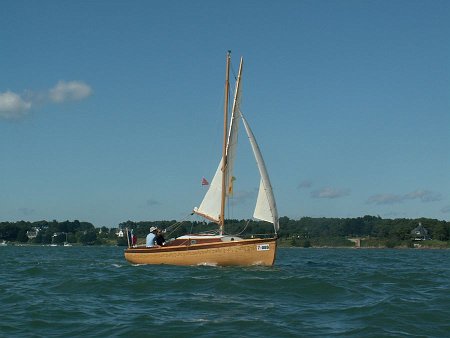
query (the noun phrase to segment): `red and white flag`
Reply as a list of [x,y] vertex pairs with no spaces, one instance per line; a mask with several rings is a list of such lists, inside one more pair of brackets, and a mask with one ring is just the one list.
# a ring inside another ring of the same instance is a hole
[[209,183],[203,176],[202,181],[202,185],[209,185]]

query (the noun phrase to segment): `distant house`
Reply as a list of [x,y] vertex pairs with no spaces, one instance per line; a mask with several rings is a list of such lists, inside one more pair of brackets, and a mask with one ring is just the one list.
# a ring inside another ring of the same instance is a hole
[[120,237],[124,237],[124,233],[122,229],[118,229],[118,232],[116,232],[116,236]]
[[28,238],[28,239],[32,239],[36,238],[40,230],[39,228],[35,227],[33,227],[32,230],[28,230],[26,234]]
[[428,231],[427,229],[423,227],[423,226],[419,221],[419,225],[411,231],[411,235],[413,239],[417,241],[428,240],[430,239],[430,236],[428,235]]

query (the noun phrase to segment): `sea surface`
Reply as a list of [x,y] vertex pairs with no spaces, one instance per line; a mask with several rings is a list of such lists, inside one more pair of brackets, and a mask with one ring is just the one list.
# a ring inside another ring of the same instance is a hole
[[78,337],[149,337],[154,336],[183,337],[450,337],[450,250],[340,249],[321,249],[279,248],[275,267],[221,267],[203,266],[187,267],[165,266],[132,266],[123,259],[123,247],[76,247],[0,246],[0,337],[53,337],[57,336]]

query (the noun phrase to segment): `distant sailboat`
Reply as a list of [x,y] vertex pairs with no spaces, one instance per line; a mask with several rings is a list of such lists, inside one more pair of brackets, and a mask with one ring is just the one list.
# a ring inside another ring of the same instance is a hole
[[54,240],[57,236],[57,235],[55,232],[52,236],[52,241],[50,245],[50,246],[54,247],[58,246],[54,241]]
[[[193,234],[181,236],[164,246],[147,248],[143,247],[128,247],[125,251],[126,260],[135,264],[157,264],[190,265],[208,264],[215,265],[266,265],[270,266],[274,264],[277,245],[277,232],[279,228],[278,214],[272,188],[264,161],[258,145],[248,123],[240,110],[241,82],[243,63],[242,57],[240,63],[230,121],[228,125],[229,74],[231,55],[228,51],[226,62],[225,99],[224,110],[224,127],[222,157],[216,172],[210,184],[206,179],[202,180],[202,185],[210,185],[199,207],[194,209],[194,213],[218,224],[219,228],[219,235],[201,234]],[[254,214],[254,218],[272,223],[274,227],[274,236],[270,238],[257,238],[245,239],[234,236],[224,236],[225,210],[226,200],[232,193],[234,181],[233,170],[236,152],[238,125],[242,121],[251,145],[256,160],[260,175],[260,184]]]
[[65,236],[66,234],[66,239],[63,245],[63,246],[68,247],[73,245],[69,243],[68,240],[68,235],[66,232]]

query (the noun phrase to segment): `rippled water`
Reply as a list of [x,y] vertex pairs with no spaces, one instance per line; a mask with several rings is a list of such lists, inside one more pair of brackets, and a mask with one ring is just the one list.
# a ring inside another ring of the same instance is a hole
[[206,336],[276,337],[291,336],[396,337],[401,336],[424,337],[446,337],[450,335],[450,250],[391,250],[315,249],[280,248],[274,268],[139,266],[129,265],[123,258],[123,248],[113,247],[28,247],[8,246],[0,248],[0,336],[31,336],[38,337],[61,336]]

